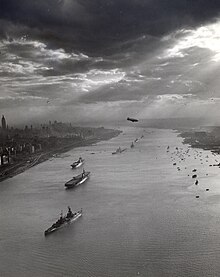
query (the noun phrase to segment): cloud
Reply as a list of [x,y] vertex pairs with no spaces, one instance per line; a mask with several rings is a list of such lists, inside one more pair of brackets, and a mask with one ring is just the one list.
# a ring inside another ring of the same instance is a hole
[[[158,36],[160,37],[184,26],[196,26],[197,24],[204,23],[218,16],[220,8],[220,2],[213,0],[208,1],[204,0],[191,1],[187,0],[149,0],[133,0],[129,1],[123,0],[109,0],[105,1],[97,0],[90,1],[90,0],[81,1],[77,0],[40,0],[36,1],[22,0],[1,0],[0,18],[14,24],[14,28],[18,30],[18,25],[22,26],[28,35],[33,36],[37,36],[37,39],[42,39],[57,46],[59,45],[63,48],[96,53],[111,52],[113,46],[119,42],[124,42],[145,35]],[[10,28],[4,27],[9,31]]]
[[219,21],[214,23],[199,27],[199,28],[190,30],[186,30],[183,32],[178,32],[178,34],[182,33],[182,38],[178,40],[178,42],[171,48],[166,51],[165,56],[166,57],[178,57],[182,58],[186,55],[188,55],[187,51],[190,49],[196,48],[200,48],[210,50],[213,54],[213,58],[211,58],[215,61],[218,61],[220,57],[220,41],[219,43],[220,35],[220,23]]
[[[51,99],[56,105],[71,101],[75,101],[82,93],[89,92],[105,86],[116,83],[124,78],[125,72],[117,68],[109,69],[98,69],[100,63],[105,62],[105,66],[109,62],[100,57],[90,57],[82,53],[66,52],[63,48],[55,49],[49,49],[46,44],[36,40],[31,40],[23,37],[19,39],[3,39],[0,43],[1,62],[0,69],[1,93],[5,95],[5,99],[16,96],[18,101],[18,105],[43,105],[43,102],[36,101],[37,97],[44,99]],[[10,106],[13,101],[6,101],[7,105]],[[31,101],[25,101],[25,97]],[[2,95],[0,101],[4,100]]]
[[94,1],[60,0],[41,0],[37,1],[19,0],[2,0],[0,12],[0,80],[1,84],[0,103],[2,111],[15,115],[19,110],[23,119],[48,118],[63,120],[90,121],[113,121],[122,120],[129,115],[138,116],[142,119],[155,117],[196,116],[207,115],[207,111],[211,106],[217,115],[217,110],[219,94],[218,90],[220,83],[218,76],[220,56],[219,47],[219,20],[213,21],[218,14],[220,3],[213,0],[208,2],[203,0],[192,1],[186,0],[177,1],[165,0],[133,0],[129,1],[121,0]]

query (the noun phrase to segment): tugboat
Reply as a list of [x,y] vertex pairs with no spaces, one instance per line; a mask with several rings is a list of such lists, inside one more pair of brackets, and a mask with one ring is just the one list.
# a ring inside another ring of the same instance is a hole
[[65,226],[68,224],[69,224],[77,219],[82,216],[82,208],[80,211],[73,213],[72,212],[70,207],[68,205],[68,211],[66,215],[67,216],[63,216],[62,211],[60,217],[51,227],[50,227],[44,232],[45,236],[46,236]]
[[71,164],[71,167],[74,169],[79,167],[83,165],[84,161],[84,158],[83,160],[80,156],[79,159]]
[[78,175],[73,177],[72,179],[65,183],[65,187],[68,189],[75,187],[83,183],[89,178],[90,174],[90,172],[86,172],[83,168],[83,172],[82,173]]

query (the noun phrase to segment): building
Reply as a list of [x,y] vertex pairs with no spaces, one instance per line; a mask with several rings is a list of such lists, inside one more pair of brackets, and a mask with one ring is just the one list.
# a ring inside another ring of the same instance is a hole
[[3,114],[2,116],[2,121],[1,119],[2,123],[2,130],[5,131],[7,129],[6,120]]

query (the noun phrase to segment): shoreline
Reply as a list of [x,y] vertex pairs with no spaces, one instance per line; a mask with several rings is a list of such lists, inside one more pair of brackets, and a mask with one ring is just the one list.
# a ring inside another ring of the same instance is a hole
[[198,129],[178,130],[179,134],[178,136],[183,138],[183,144],[188,144],[193,148],[197,148],[211,151],[211,152],[216,154],[220,154],[220,138],[219,127],[214,127],[212,128],[202,128]]
[[65,153],[71,150],[79,147],[83,147],[95,144],[99,142],[109,140],[117,136],[123,132],[121,130],[111,129],[103,129],[108,132],[86,139],[82,141],[77,141],[70,144],[61,146],[61,147],[50,150],[51,151],[43,152],[39,153],[27,158],[23,161],[16,164],[15,165],[8,168],[6,166],[5,169],[0,174],[0,182],[1,182],[7,179],[12,178],[17,175],[20,174],[34,166],[44,162],[57,155]]

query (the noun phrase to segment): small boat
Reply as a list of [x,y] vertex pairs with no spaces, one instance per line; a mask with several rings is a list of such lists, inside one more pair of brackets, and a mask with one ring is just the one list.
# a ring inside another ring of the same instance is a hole
[[122,152],[120,151],[122,151],[120,147],[118,148],[117,148],[115,152],[112,152],[112,154],[117,154]]
[[126,148],[122,149],[121,148],[120,146],[119,148],[117,148],[115,152],[112,152],[113,156],[114,154],[118,154],[123,152],[127,149]]
[[67,225],[76,220],[80,217],[82,216],[82,208],[80,211],[73,213],[72,212],[70,208],[71,207],[68,207],[68,211],[66,216],[63,216],[61,211],[61,213],[60,218],[50,227],[44,232],[45,236],[49,235],[50,234]]
[[80,157],[79,159],[71,164],[71,167],[74,169],[79,167],[83,165],[84,161],[85,160]]
[[75,187],[82,184],[83,183],[89,178],[90,172],[87,172],[83,170],[83,172],[82,173],[78,175],[73,177],[72,179],[65,183],[65,187],[68,189]]
[[133,141],[130,147],[131,148],[135,147],[134,146],[134,144]]

